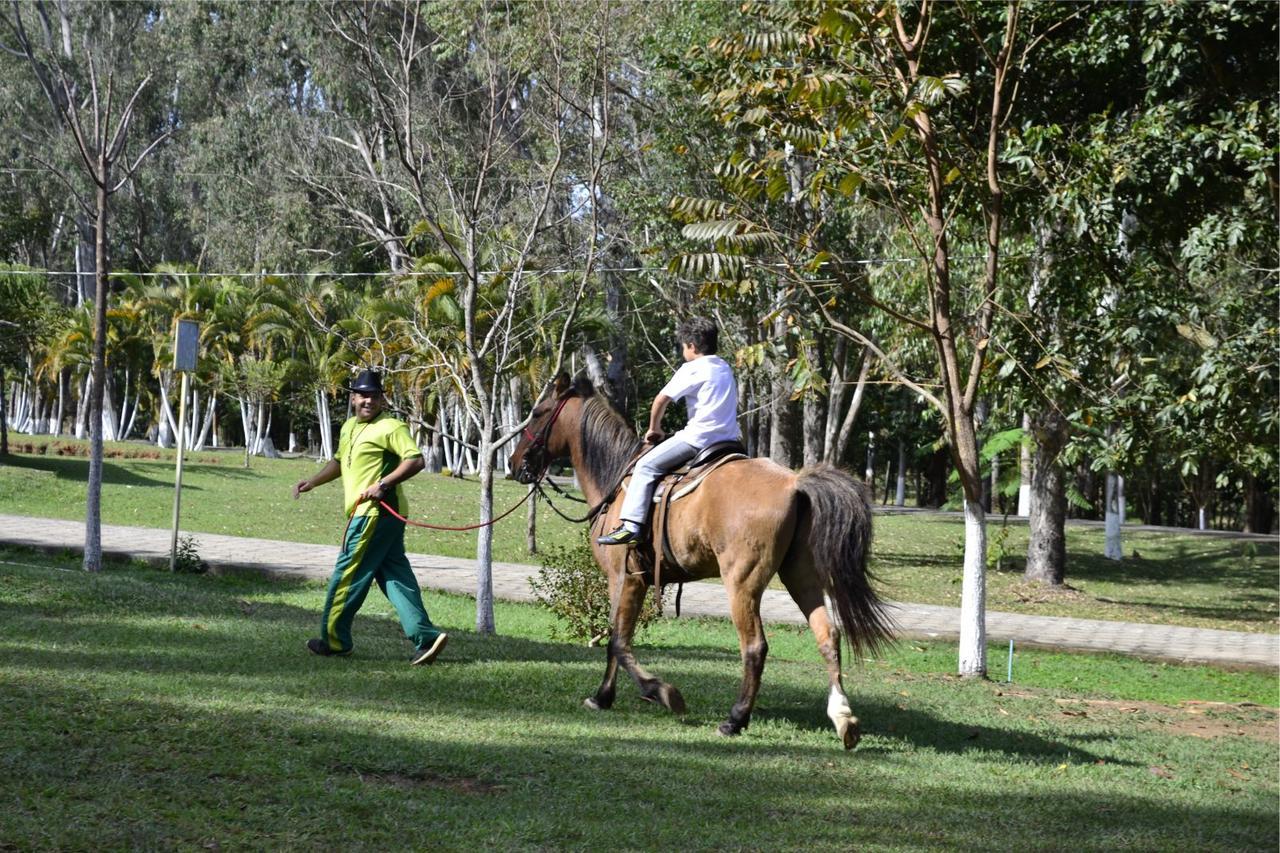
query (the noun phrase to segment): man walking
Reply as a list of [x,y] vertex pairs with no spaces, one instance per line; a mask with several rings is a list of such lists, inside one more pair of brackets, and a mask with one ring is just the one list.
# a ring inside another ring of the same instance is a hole
[[394,606],[406,636],[417,648],[409,660],[412,665],[431,664],[446,645],[448,637],[431,623],[423,603],[420,589],[404,551],[404,522],[382,509],[382,501],[402,516],[407,516],[407,505],[401,484],[421,471],[425,463],[405,424],[385,412],[385,398],[379,373],[366,370],[349,386],[354,416],[343,423],[336,455],[314,475],[295,484],[294,498],[341,476],[349,519],[322,613],[321,636],[307,641],[307,650],[322,657],[348,655],[352,649],[351,624],[374,581]]

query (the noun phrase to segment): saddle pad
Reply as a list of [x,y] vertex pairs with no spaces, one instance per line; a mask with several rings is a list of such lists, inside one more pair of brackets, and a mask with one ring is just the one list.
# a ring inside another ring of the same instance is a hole
[[663,500],[665,493],[669,488],[676,487],[677,491],[672,494],[670,501],[676,501],[696,490],[706,477],[720,466],[729,462],[749,458],[744,454],[732,453],[718,458],[702,470],[696,471],[693,479],[674,481],[669,477],[664,477],[655,490],[653,501],[656,504]]

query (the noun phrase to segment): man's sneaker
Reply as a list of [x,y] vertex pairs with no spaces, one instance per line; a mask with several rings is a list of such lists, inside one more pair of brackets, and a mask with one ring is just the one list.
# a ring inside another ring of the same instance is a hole
[[431,664],[445,647],[449,636],[445,633],[440,633],[433,642],[426,646],[418,648],[410,658],[410,664],[414,666],[425,664]]
[[631,545],[640,541],[640,534],[632,531],[625,526],[620,526],[610,533],[596,539],[597,544],[606,545]]
[[313,654],[324,657],[335,656],[346,656],[350,654],[350,651],[335,651],[331,649],[327,641],[321,638],[313,638],[306,641],[306,648]]

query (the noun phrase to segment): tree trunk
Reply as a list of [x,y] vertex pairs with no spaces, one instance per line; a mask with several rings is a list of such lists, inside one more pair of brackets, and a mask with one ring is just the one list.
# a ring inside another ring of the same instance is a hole
[[56,413],[56,419],[53,434],[57,436],[62,436],[63,422],[65,415],[65,392],[67,371],[65,369],[58,372],[58,397]]
[[906,467],[907,461],[906,444],[904,439],[898,438],[898,465],[896,483],[895,505],[899,507],[905,507],[906,483]]
[[831,361],[831,367],[828,383],[827,408],[825,419],[822,458],[835,464],[837,460],[834,456],[836,441],[847,384],[846,380],[847,368],[848,338],[843,335],[838,335],[834,344]]
[[[1057,461],[1068,436],[1068,424],[1056,410],[1048,408],[1037,415],[1029,435],[1036,447],[1030,486],[1029,538],[1024,579],[1051,586],[1061,586],[1065,577],[1065,563],[1066,475]],[[1027,416],[1023,422],[1030,426],[1034,422]]]
[[80,392],[77,400],[76,411],[76,420],[73,433],[75,438],[82,439],[88,435],[88,423],[90,399],[90,387],[92,383],[92,372],[88,371],[80,381]]
[[[534,555],[538,553],[536,532],[537,528],[537,503],[536,496],[530,496],[527,502],[526,525],[526,550],[528,555]],[[531,484],[528,490],[533,491],[535,486]]]
[[[793,440],[794,422],[795,418],[791,401],[792,385],[786,373],[783,365],[776,365],[772,373],[771,392],[771,437],[769,455],[774,462],[786,468],[793,467],[796,456]],[[774,322],[774,334],[780,342],[786,339],[786,326],[784,317],[780,314]]]
[[864,481],[874,497],[875,489],[874,485],[875,481],[875,434],[872,432],[868,432],[868,442],[866,452],[866,460],[864,476]]
[[987,670],[985,656],[986,647],[985,624],[985,564],[987,551],[985,514],[978,500],[966,499],[964,505],[965,532],[958,669],[962,677],[984,677]]
[[481,438],[478,478],[480,487],[479,524],[477,547],[476,631],[481,636],[495,634],[492,565],[492,544],[493,530],[490,524],[493,517],[493,500],[494,450],[490,442],[491,428],[486,424],[486,435]]
[[1115,472],[1107,472],[1105,486],[1105,538],[1104,555],[1108,560],[1123,560],[1122,537],[1122,530],[1125,507],[1123,490],[1124,486],[1124,478]]
[[204,418],[198,435],[192,448],[197,451],[203,450],[211,434],[217,403],[218,396],[216,391],[212,390],[206,403]]
[[3,364],[0,364],[0,457],[7,457],[9,453],[8,442],[8,433],[7,408],[5,398],[4,381],[4,369]]
[[1023,413],[1022,426],[1024,433],[1024,440],[1020,443],[1019,456],[1020,484],[1019,486],[1017,516],[1029,517],[1032,495],[1032,460],[1029,435],[1031,431],[1031,420],[1029,414]]
[[837,464],[844,459],[863,398],[871,364],[871,351],[867,348],[863,348],[858,378],[856,382],[854,393],[839,429],[832,455],[828,457],[833,463]]
[[102,564],[101,537],[101,493],[103,466],[103,396],[105,381],[108,285],[107,278],[106,233],[108,196],[106,188],[109,178],[104,158],[100,157],[97,166],[100,178],[97,193],[95,240],[96,284],[95,288],[93,356],[91,370],[92,379],[87,417],[90,431],[90,453],[86,505],[86,523],[83,568],[90,572],[100,571]]
[[1245,512],[1243,532],[1269,534],[1271,530],[1271,522],[1273,512],[1267,488],[1253,473],[1246,475],[1245,486]]
[[87,294],[95,290],[96,266],[95,230],[84,213],[78,213],[75,218],[77,239],[76,252],[76,277],[75,307],[79,309],[87,300]]
[[[803,463],[806,467],[814,465],[823,459],[826,420],[821,397],[812,391],[804,395],[802,402],[802,455]],[[821,362],[821,350],[815,341],[805,345],[807,358],[812,370],[819,371]]]

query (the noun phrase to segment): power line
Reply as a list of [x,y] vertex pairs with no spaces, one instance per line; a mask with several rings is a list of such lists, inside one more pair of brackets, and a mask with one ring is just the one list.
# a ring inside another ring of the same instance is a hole
[[[238,278],[295,277],[336,278],[432,277],[465,276],[469,274],[464,271],[417,271],[327,272],[305,271],[275,271],[258,273],[201,271],[181,272],[143,272],[112,270],[107,276],[114,278],[133,276],[143,278],[177,278],[185,276]],[[567,267],[547,269],[526,269],[521,271],[521,275],[559,275],[592,272],[602,273],[673,272],[667,266],[631,266],[627,267]],[[927,259],[906,257],[885,257],[844,261],[840,264],[865,266],[926,263]],[[94,275],[94,271],[64,271],[33,268],[16,269],[0,267],[0,274],[14,274],[60,276]],[[474,274],[480,276],[511,275],[513,270],[481,270]],[[950,261],[986,261],[986,256],[954,256]],[[791,269],[787,264],[754,264],[766,269]],[[1003,260],[1026,260],[1029,255],[1002,255]]]

